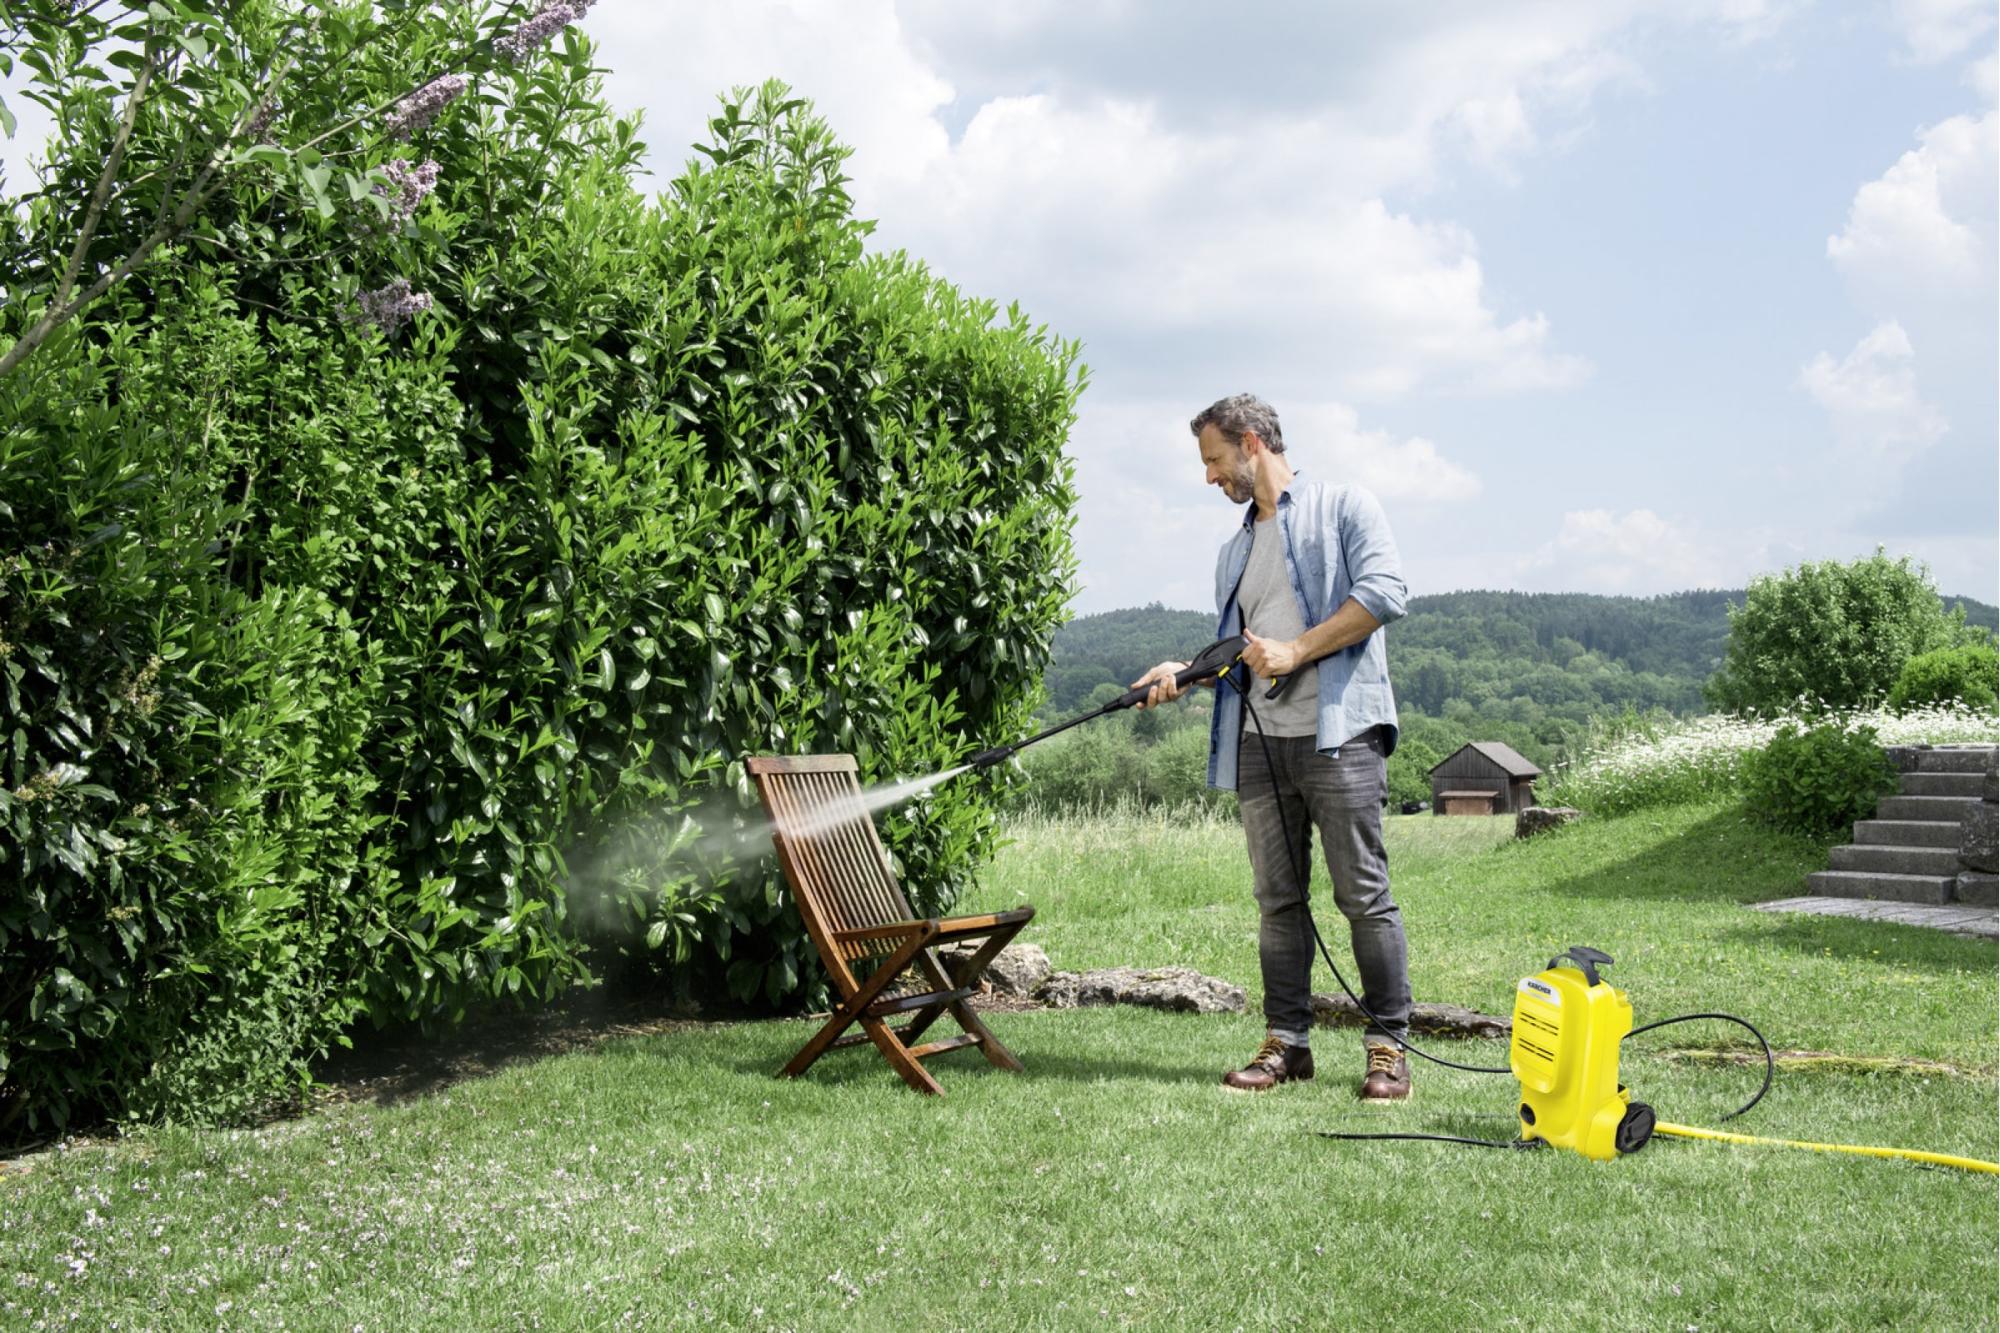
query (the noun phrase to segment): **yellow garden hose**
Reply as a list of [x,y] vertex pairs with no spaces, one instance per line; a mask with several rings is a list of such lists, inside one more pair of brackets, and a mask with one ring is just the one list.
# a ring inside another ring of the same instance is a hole
[[1759,1137],[1669,1123],[1660,1120],[1653,1128],[1656,1134],[1740,1144],[1762,1144],[1888,1158],[1902,1158],[1919,1162],[1990,1174],[2000,1174],[2000,1163],[1919,1150],[1874,1146],[1833,1144]]

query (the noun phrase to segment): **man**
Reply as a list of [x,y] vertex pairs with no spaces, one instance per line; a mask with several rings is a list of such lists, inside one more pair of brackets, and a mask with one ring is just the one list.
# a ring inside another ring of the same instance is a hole
[[[1237,790],[1261,917],[1259,945],[1268,1035],[1247,1066],[1224,1075],[1228,1088],[1256,1091],[1312,1077],[1310,978],[1314,941],[1300,894],[1310,869],[1310,833],[1318,828],[1338,906],[1349,922],[1364,1004],[1378,1019],[1364,1033],[1363,1100],[1394,1101],[1410,1096],[1410,1074],[1399,1044],[1407,1035],[1411,1001],[1404,930],[1390,890],[1381,819],[1386,787],[1385,762],[1399,737],[1381,627],[1405,613],[1406,590],[1389,526],[1375,497],[1360,487],[1302,480],[1289,463],[1276,412],[1253,395],[1236,395],[1214,403],[1190,422],[1209,481],[1246,508],[1240,530],[1223,545],[1217,567],[1218,636],[1245,635],[1253,724],[1236,689],[1219,684],[1212,725],[1208,780],[1212,787]],[[1144,708],[1180,697],[1172,676],[1186,664],[1165,661],[1132,684],[1151,685]],[[1295,676],[1279,699],[1266,700],[1268,681]]]

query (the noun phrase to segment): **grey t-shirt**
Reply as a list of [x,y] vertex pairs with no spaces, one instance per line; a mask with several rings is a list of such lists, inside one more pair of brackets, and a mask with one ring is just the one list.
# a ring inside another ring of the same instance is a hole
[[[1276,520],[1260,520],[1253,523],[1253,543],[1237,593],[1245,627],[1260,637],[1290,642],[1307,630],[1285,571],[1282,533]],[[1266,736],[1316,736],[1318,727],[1318,665],[1307,665],[1278,700],[1266,701],[1269,682],[1260,679],[1251,686],[1251,701]],[[1244,735],[1249,736],[1255,729],[1246,716]]]

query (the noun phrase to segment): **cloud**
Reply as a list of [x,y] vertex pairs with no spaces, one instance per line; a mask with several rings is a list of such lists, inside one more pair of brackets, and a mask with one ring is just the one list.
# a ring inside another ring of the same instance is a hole
[[[1222,14],[1202,5],[968,6],[864,0],[837,8],[759,0],[742,6],[653,5],[594,11],[588,27],[605,45],[613,101],[647,107],[660,170],[669,172],[709,109],[709,90],[778,74],[809,96],[856,151],[850,165],[858,208],[879,221],[878,246],[909,249],[971,293],[1016,300],[1089,346],[1199,334],[1224,346],[1224,371],[1287,363],[1300,369],[1291,389],[1373,402],[1426,391],[1484,394],[1564,390],[1590,376],[1590,359],[1565,347],[1544,311],[1497,296],[1471,231],[1450,217],[1427,216],[1418,202],[1465,161],[1508,179],[1521,160],[1568,143],[1606,87],[1644,87],[1645,74],[1622,48],[1634,26],[1657,20],[1756,35],[1775,26],[1783,7],[1745,0],[1684,6],[1638,0],[1573,7],[1526,5],[1404,11],[1363,24],[1329,15]],[[1255,53],[1257,79],[1215,77]],[[1150,393],[1176,372],[1162,369],[1158,381],[1118,386]]]
[[2000,99],[2000,53],[1989,52],[1986,56],[1974,62],[1966,71],[1965,82],[1975,90],[1982,100],[1990,104]]
[[726,5],[681,3],[599,6],[581,25],[598,44],[608,97],[620,110],[645,109],[652,168],[664,178],[678,173],[692,142],[707,140],[706,122],[716,109],[716,97],[735,86],[754,86],[777,76],[814,101],[842,141],[856,149],[849,170],[874,181],[920,176],[948,151],[950,137],[936,116],[956,95],[953,85],[913,49],[892,0],[853,0],[834,7],[792,0],[740,0]]
[[1323,479],[1363,485],[1384,501],[1426,504],[1454,504],[1477,498],[1484,486],[1476,474],[1443,456],[1433,442],[1421,437],[1399,438],[1387,430],[1363,430],[1356,409],[1338,402],[1292,406],[1281,411],[1288,448],[1301,458],[1322,451],[1327,463]]
[[1828,256],[1872,307],[1882,312],[1911,299],[1950,303],[1974,302],[1990,312],[1995,280],[1996,172],[2000,172],[2000,122],[1991,110],[1979,118],[1960,115],[1919,131],[1920,146],[1904,154],[1881,178],[1863,185],[1853,200],[1845,229],[1827,241]]
[[1917,63],[1933,64],[1952,59],[1985,37],[1995,26],[1995,11],[1991,0],[1893,0],[1891,11],[1893,24],[1906,43],[1909,58]]
[[[1206,484],[1188,420],[1220,391],[1177,400],[1115,401],[1086,397],[1067,452],[1075,462],[1081,499],[1076,539],[1086,586],[1074,605],[1079,615],[1158,600],[1171,606],[1204,609],[1212,607],[1215,553],[1240,521],[1242,510]],[[1386,503],[1393,525],[1473,500],[1484,489],[1478,476],[1444,455],[1432,441],[1363,427],[1356,409],[1339,402],[1276,403],[1293,466],[1316,480],[1364,484]]]
[[1846,453],[1863,461],[1900,464],[1942,437],[1949,425],[1938,410],[1921,399],[1916,388],[1914,349],[1902,326],[1893,320],[1881,323],[1838,363],[1823,351],[1800,370],[1799,383],[1826,412]]
[[1344,131],[1331,123],[1274,124],[1251,145],[1237,132],[1176,129],[1151,104],[1100,98],[1080,103],[1042,94],[990,100],[972,117],[959,141],[930,174],[876,190],[886,242],[907,245],[972,290],[1022,296],[1040,314],[1090,340],[1102,330],[1121,328],[1220,337],[1243,365],[1290,363],[1346,394],[1387,399],[1427,386],[1482,392],[1561,388],[1577,383],[1590,372],[1585,358],[1555,350],[1548,320],[1539,312],[1508,317],[1493,308],[1472,234],[1460,227],[1392,211],[1380,197],[1353,198],[1337,168]]
[[1742,586],[1748,573],[1768,566],[1772,544],[1766,535],[1750,533],[1718,534],[1686,521],[1665,519],[1647,507],[1619,513],[1604,508],[1564,512],[1557,534],[1518,565],[1511,586],[1632,595],[1649,595],[1670,590]]

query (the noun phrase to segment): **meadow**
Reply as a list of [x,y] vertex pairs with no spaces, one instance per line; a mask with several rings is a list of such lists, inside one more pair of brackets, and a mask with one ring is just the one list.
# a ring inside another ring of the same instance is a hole
[[[20,1158],[0,1173],[0,1322],[23,1327],[829,1327],[927,1322],[948,1327],[1598,1327],[1675,1329],[1992,1327],[2000,1236],[1994,1178],[1894,1162],[1664,1139],[1614,1163],[1438,1144],[1331,1142],[1317,1132],[1406,1130],[1504,1138],[1514,1132],[1509,1081],[1419,1065],[1409,1105],[1364,1108],[1352,1093],[1361,1058],[1353,1029],[1319,1033],[1320,1078],[1255,1098],[1217,1084],[1258,1042],[1254,928],[1240,828],[1202,815],[1128,811],[1090,819],[1021,817],[970,906],[1037,905],[1029,934],[1062,967],[1183,964],[1246,986],[1250,1013],[1209,1017],[1124,1009],[994,1014],[990,1021],[1028,1065],[1015,1077],[964,1051],[935,1061],[946,1097],[916,1098],[868,1049],[835,1054],[795,1083],[771,1075],[811,1028],[802,1020],[694,1024],[532,1061],[429,1093],[345,1102],[249,1131],[142,1130]],[[1594,820],[1524,843],[1505,820],[1393,817],[1388,836],[1418,997],[1507,1013],[1515,981],[1573,943],[1606,949],[1642,1021],[1703,1008],[1750,1017],[1780,1049],[1838,1057],[1783,1066],[1766,1101],[1730,1127],[1772,1136],[1923,1147],[1993,1159],[2000,1150],[1994,945],[1912,928],[1750,911],[1746,903],[1793,894],[1824,849],[1769,833],[1720,800]],[[1666,1118],[1711,1126],[1757,1087],[1740,1032],[1686,1024],[1632,1042],[1623,1077]],[[1439,1052],[1472,1063],[1505,1063],[1499,1042],[1436,1041]],[[1345,962],[1338,918],[1321,923]]]

